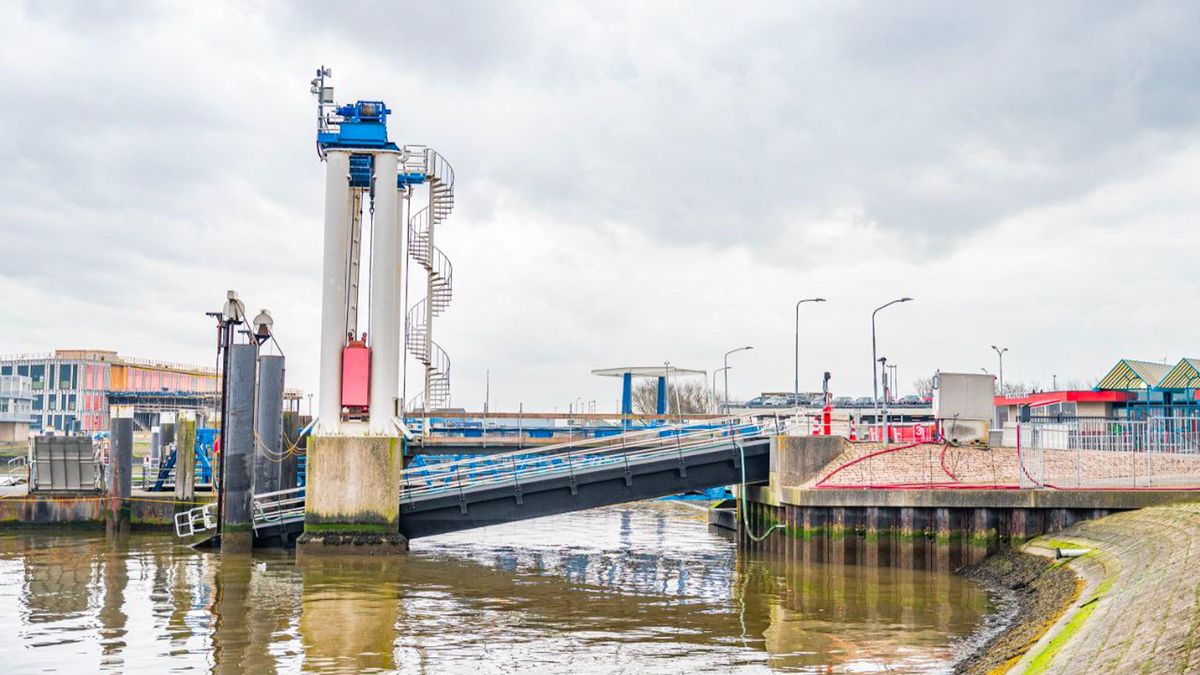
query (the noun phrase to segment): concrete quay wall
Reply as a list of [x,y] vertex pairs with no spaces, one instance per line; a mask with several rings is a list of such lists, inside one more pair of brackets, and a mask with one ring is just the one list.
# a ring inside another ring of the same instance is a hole
[[[93,494],[73,495],[17,495],[0,498],[0,529],[38,528],[89,529],[103,529],[106,524],[107,498]],[[202,497],[193,502],[179,503],[168,493],[134,493],[129,502],[130,523],[134,529],[151,530],[174,530],[174,517],[176,513],[213,501],[212,496]]]
[[1019,543],[1038,536],[1061,531],[1078,522],[1100,518],[1115,513],[1195,499],[1194,493],[1177,490],[1123,490],[981,489],[888,489],[812,487],[815,478],[827,474],[848,443],[839,437],[778,437],[773,440],[771,455],[771,477],[770,484],[745,487],[753,531],[760,532],[773,526],[793,536],[830,535],[835,537],[850,533],[871,537],[882,534],[943,539],[994,540]]

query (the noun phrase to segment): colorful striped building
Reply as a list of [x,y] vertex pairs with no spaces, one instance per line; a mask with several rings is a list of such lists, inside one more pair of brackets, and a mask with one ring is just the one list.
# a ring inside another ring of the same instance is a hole
[[25,354],[0,357],[0,374],[30,377],[33,395],[30,426],[32,434],[48,430],[68,432],[95,432],[109,429],[110,398],[152,396],[159,399],[172,397],[195,400],[198,395],[213,397],[219,390],[219,377],[213,367],[187,365],[155,360],[126,357],[109,350],[66,349],[47,354]]

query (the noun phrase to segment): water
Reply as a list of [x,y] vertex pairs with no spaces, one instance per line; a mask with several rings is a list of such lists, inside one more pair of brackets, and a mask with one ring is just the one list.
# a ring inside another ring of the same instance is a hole
[[730,539],[708,529],[703,511],[682,503],[646,502],[416,541],[409,556],[392,559],[296,560],[281,550],[237,557],[195,552],[162,535],[136,535],[112,544],[101,535],[0,532],[0,662],[5,672],[437,672],[497,673],[634,672],[944,672],[962,638],[979,628],[990,603],[983,589],[944,572],[820,563],[788,553],[740,552]]

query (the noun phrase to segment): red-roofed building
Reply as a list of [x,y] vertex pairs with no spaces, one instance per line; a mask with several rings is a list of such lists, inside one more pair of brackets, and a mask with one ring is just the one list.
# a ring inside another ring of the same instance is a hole
[[1113,391],[1073,390],[1071,391],[1037,392],[1017,397],[996,396],[995,401],[998,427],[1002,427],[1006,421],[1017,421],[1020,417],[1020,411],[1023,406],[1028,406],[1030,415],[1034,417],[1054,417],[1058,416],[1108,418],[1115,417],[1114,406],[1122,407],[1134,397],[1128,391]]

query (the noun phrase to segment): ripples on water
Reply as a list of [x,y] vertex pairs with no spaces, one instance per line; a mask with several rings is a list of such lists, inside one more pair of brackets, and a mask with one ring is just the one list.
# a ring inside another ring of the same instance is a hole
[[677,502],[644,502],[414,541],[410,555],[394,559],[306,559],[299,565],[290,553],[279,551],[237,557],[195,552],[162,535],[134,535],[117,544],[95,535],[54,536],[42,533],[0,533],[0,659],[4,672],[387,672],[551,673],[568,672],[936,672],[945,670],[958,640],[978,627],[989,602],[982,589],[943,572],[815,562],[798,543],[781,552],[741,552],[728,538],[709,530],[703,511]]

